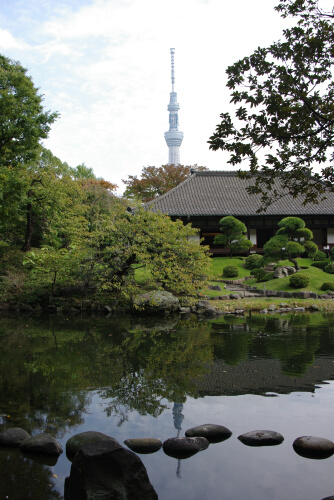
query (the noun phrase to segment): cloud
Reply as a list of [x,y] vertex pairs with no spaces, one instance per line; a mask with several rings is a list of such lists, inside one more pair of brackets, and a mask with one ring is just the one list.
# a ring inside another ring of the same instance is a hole
[[14,38],[14,37],[8,29],[4,29],[0,28],[0,45],[1,49],[6,50],[12,49],[19,50],[27,50],[29,47],[29,45],[22,41]]

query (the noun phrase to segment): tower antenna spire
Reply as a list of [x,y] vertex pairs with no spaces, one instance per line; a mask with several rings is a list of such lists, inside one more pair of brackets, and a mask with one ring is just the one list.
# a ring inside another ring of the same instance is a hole
[[171,78],[172,88],[172,92],[174,92],[175,77],[174,60],[175,49],[173,48],[170,49],[171,57]]
[[174,90],[175,81],[175,77],[174,60],[175,49],[171,47],[170,51],[171,55],[171,75],[172,91],[170,94],[170,101],[167,108],[169,112],[169,131],[165,133],[165,139],[168,146],[169,152],[169,164],[180,165],[180,148],[183,138],[183,132],[178,130],[178,115],[179,105],[177,102],[177,94]]

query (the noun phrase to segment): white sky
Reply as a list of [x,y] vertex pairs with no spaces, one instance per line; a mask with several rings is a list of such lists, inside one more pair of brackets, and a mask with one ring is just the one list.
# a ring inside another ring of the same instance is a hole
[[[61,113],[44,145],[63,161],[75,166],[81,163],[93,168],[96,175],[119,185],[119,194],[126,188],[121,180],[131,175],[139,176],[143,167],[150,165],[158,166],[168,163],[168,150],[163,134],[169,128],[167,107],[171,90],[170,71],[170,48],[175,47],[175,90],[178,94],[180,130],[185,133],[180,152],[181,163],[187,165],[197,164],[206,166],[211,170],[232,169],[224,160],[224,153],[210,151],[207,142],[219,121],[219,115],[229,109],[229,93],[226,87],[226,68],[258,47],[267,45],[281,37],[282,30],[289,22],[281,19],[273,9],[279,0],[13,0],[2,1],[0,14],[0,53],[23,64],[44,97],[45,108]],[[332,0],[323,0],[323,4],[332,4]]]

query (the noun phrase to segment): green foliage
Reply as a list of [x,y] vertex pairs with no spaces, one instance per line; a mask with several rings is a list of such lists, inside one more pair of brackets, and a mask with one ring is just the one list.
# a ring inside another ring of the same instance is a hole
[[330,274],[334,274],[334,262],[329,262],[331,263],[328,263],[324,270],[326,273]]
[[[333,107],[334,89],[332,71],[334,47],[333,13],[326,15],[318,10],[318,2],[311,0],[281,0],[276,9],[282,17],[295,16],[295,24],[285,29],[280,40],[265,48],[260,47],[251,55],[243,58],[227,68],[227,86],[231,93],[231,102],[236,106],[234,118],[227,112],[220,114],[222,121],[209,141],[211,149],[227,151],[230,156],[228,162],[235,166],[248,161],[250,172],[243,175],[247,177],[258,174],[253,185],[248,189],[252,193],[261,193],[263,206],[268,206],[281,195],[275,182],[278,177],[286,189],[293,196],[302,195],[306,203],[323,199],[326,189],[333,190],[334,171],[332,154],[334,143],[334,111]],[[314,173],[314,164],[321,165],[320,172]]]
[[305,274],[300,273],[296,273],[296,274],[291,275],[289,279],[289,284],[291,288],[304,288],[308,286],[309,282],[309,277]]
[[313,233],[309,229],[305,228],[305,222],[301,219],[297,217],[285,217],[278,224],[279,228],[275,236],[272,237],[264,246],[264,258],[268,260],[276,261],[285,259],[286,258],[292,262],[298,271],[299,267],[295,258],[299,256],[305,252],[307,243],[309,243],[313,237]]
[[194,165],[195,166],[190,166],[167,164],[160,167],[150,166],[142,168],[141,180],[137,178],[137,176],[128,175],[128,180],[123,180],[123,183],[127,186],[123,196],[130,199],[138,199],[144,202],[148,202],[155,198],[164,194],[191,176],[191,170],[203,171],[208,169],[205,167]]
[[265,273],[263,277],[259,279],[259,282],[266,282],[271,280],[275,278],[274,273],[275,272],[271,272],[269,273]]
[[327,258],[326,260],[322,261],[316,261],[311,264],[312,267],[315,267],[320,269],[325,270],[325,267],[328,265],[329,261]]
[[27,70],[18,63],[0,55],[0,169],[0,173],[3,178],[10,177],[14,169],[28,163],[36,158],[36,153],[40,140],[46,138],[50,130],[50,126],[58,116],[57,113],[44,112],[42,104],[42,96],[38,94],[38,90],[33,84],[32,80],[27,74]]
[[248,256],[245,261],[245,268],[250,270],[255,269],[259,267],[259,264],[262,260],[262,256],[258,254],[252,254]]
[[326,291],[334,291],[334,282],[324,282],[321,286],[321,290]]
[[315,253],[311,255],[314,260],[317,261],[323,261],[327,260],[327,256],[326,256],[325,252],[319,250],[315,252]]
[[230,251],[230,257],[232,257],[232,253],[235,253],[248,250],[252,245],[252,242],[246,238],[245,233],[248,231],[244,223],[232,216],[228,216],[223,218],[219,221],[221,234],[217,235],[214,239],[214,244],[219,245],[223,245],[229,247]]
[[238,277],[238,269],[236,266],[232,265],[227,265],[229,266],[224,267],[223,272],[223,277],[226,278],[231,278]]
[[330,253],[330,260],[333,261],[334,261],[334,247],[332,247]]
[[306,252],[309,257],[314,258],[314,254],[318,251],[318,246],[312,241],[306,241],[308,242],[304,243],[304,247]]
[[266,271],[262,268],[257,268],[259,269],[254,269],[251,274],[253,275],[257,282],[261,282],[262,280],[266,275]]

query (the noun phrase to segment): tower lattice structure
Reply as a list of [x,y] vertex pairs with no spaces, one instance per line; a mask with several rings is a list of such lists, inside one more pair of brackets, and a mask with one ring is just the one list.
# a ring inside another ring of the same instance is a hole
[[169,131],[165,132],[165,139],[168,146],[169,152],[169,159],[168,163],[176,165],[180,164],[180,148],[183,138],[183,132],[178,130],[178,110],[181,108],[177,102],[177,94],[174,90],[175,81],[174,60],[175,49],[171,47],[170,51],[171,55],[171,73],[172,91],[170,94],[170,101],[167,108],[169,112]]

